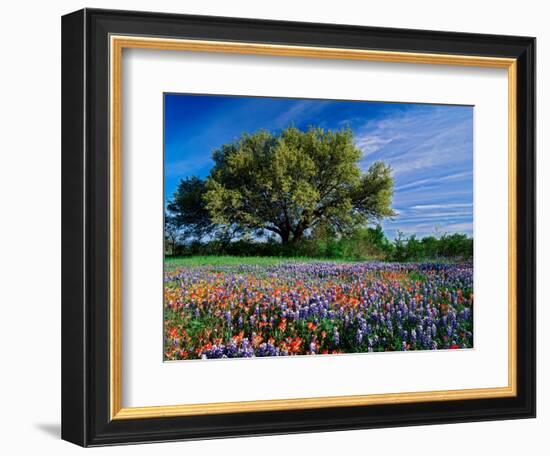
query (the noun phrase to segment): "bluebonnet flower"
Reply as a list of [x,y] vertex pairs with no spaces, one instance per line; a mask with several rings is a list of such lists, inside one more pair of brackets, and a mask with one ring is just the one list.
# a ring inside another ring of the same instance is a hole
[[[275,356],[355,350],[376,351],[410,349],[466,348],[473,346],[473,277],[471,264],[408,264],[367,262],[363,263],[289,263],[270,266],[249,265],[205,266],[167,270],[165,274],[165,355],[167,359]],[[198,319],[211,325],[203,331],[196,331],[192,325]],[[414,274],[415,280],[410,280],[410,274]]]

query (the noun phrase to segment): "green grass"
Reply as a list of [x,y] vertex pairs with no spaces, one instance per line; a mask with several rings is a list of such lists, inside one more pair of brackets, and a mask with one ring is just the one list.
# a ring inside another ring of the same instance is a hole
[[220,256],[189,256],[187,257],[165,257],[165,265],[169,268],[187,266],[198,266],[209,265],[207,266],[236,265],[244,264],[253,265],[266,265],[266,266],[278,264],[283,262],[287,263],[292,262],[300,263],[309,262],[351,262],[343,260],[326,259],[305,257],[268,257]]
[[[266,266],[275,265],[281,263],[313,263],[318,262],[349,263],[358,262],[358,260],[348,259],[323,258],[301,257],[251,256],[226,256],[206,255],[203,256],[165,257],[165,267],[168,269],[179,267],[210,266],[239,265],[243,264],[252,265],[261,265]],[[424,259],[416,261],[406,261],[403,263],[415,263],[419,262],[426,263],[436,263],[440,264],[457,262],[455,260],[444,258],[436,259]],[[376,261],[374,259],[362,261]]]

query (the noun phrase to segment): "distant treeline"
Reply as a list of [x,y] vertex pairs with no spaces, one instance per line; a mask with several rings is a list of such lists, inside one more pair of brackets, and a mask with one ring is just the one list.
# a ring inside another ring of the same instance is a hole
[[473,258],[473,239],[464,234],[444,234],[440,236],[427,236],[419,239],[415,235],[407,236],[400,232],[392,242],[386,237],[380,225],[373,228],[363,228],[345,236],[335,236],[331,233],[321,233],[309,238],[302,239],[300,243],[291,245],[285,245],[273,238],[260,241],[254,239],[195,241],[188,241],[184,243],[173,242],[166,240],[166,255],[173,256],[212,255],[253,256],[305,257],[349,260],[415,261],[445,259],[454,260],[467,260]]

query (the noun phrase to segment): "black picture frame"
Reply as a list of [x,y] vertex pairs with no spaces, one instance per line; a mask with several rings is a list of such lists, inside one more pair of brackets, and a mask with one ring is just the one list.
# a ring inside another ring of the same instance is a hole
[[[81,446],[95,446],[112,444],[326,431],[508,419],[535,417],[535,39],[526,37],[472,34],[200,16],[88,9],[65,15],[62,20],[62,438]],[[109,309],[109,36],[113,34],[198,39],[357,49],[514,58],[517,62],[517,204],[517,337],[517,393],[515,397],[359,406],[144,419],[111,420],[109,409],[110,388]]]

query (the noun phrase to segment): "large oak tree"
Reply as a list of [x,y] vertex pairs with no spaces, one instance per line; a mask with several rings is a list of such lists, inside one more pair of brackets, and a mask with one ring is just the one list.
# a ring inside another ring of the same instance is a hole
[[[328,224],[337,232],[346,232],[356,227],[394,215],[391,205],[394,184],[390,167],[381,162],[375,162],[363,173],[360,168],[361,151],[355,146],[351,129],[335,131],[312,127],[305,132],[291,126],[277,135],[266,131],[243,135],[233,143],[224,145],[213,153],[214,165],[200,192],[194,192],[194,197],[201,194],[206,212],[199,211],[192,214],[219,226],[237,226],[244,230],[261,231],[266,230],[277,234],[283,244],[298,242],[306,234],[320,224]],[[181,216],[180,220],[194,219]],[[182,197],[175,194],[174,201]],[[180,185],[178,191],[187,189]]]

